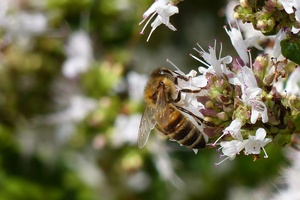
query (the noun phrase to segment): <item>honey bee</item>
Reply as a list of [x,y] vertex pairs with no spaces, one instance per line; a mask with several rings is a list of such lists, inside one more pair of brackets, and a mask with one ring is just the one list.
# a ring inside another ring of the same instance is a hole
[[[138,135],[138,147],[141,148],[146,144],[151,130],[155,127],[159,131],[171,139],[176,141],[180,144],[192,149],[198,149],[206,147],[206,141],[203,135],[196,125],[198,123],[196,119],[192,122],[195,117],[191,112],[175,104],[180,101],[181,93],[176,91],[176,87],[177,79],[180,78],[188,81],[187,77],[165,68],[158,68],[152,72],[144,91],[144,96],[146,104],[146,107],[140,123]],[[185,88],[185,92],[189,92],[193,93],[196,91],[187,91]]]

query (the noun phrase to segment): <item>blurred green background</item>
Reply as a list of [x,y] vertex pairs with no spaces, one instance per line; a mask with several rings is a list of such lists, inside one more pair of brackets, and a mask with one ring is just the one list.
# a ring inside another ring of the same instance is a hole
[[[149,42],[145,42],[151,27],[146,28],[145,35],[138,34],[144,25],[138,26],[143,14],[154,1],[148,0],[19,0],[1,0],[0,17],[1,35],[0,56],[0,200],[56,200],[60,199],[77,200],[122,199],[126,200],[149,199],[247,199],[246,194],[253,198],[253,191],[269,194],[275,190],[275,181],[282,167],[288,164],[280,149],[270,145],[267,148],[269,158],[253,161],[252,157],[238,157],[233,161],[228,161],[217,167],[213,164],[220,161],[219,153],[212,149],[201,150],[197,155],[176,143],[166,141],[153,133],[144,149],[138,149],[136,143],[137,132],[144,105],[141,95],[148,74],[154,69],[161,66],[172,68],[166,61],[167,57],[186,73],[200,65],[189,56],[197,42],[204,48],[214,43],[214,38],[223,43],[223,55],[235,54],[223,27],[226,23],[224,12],[226,1],[217,1],[213,3],[204,0],[192,1],[187,0],[178,4],[180,13],[171,17],[171,22],[177,29],[176,33],[161,25],[153,34]],[[75,68],[71,65],[78,62],[86,63]],[[77,34],[78,41],[72,42],[71,38]],[[67,69],[67,62],[71,63]]]

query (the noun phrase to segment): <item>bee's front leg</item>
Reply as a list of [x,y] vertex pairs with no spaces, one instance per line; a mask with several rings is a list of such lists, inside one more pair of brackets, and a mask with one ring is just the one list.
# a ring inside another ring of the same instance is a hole
[[195,90],[187,89],[180,89],[178,92],[177,96],[174,100],[175,103],[179,102],[181,99],[181,92],[186,93],[192,93],[193,94],[198,93],[202,90],[200,89]]

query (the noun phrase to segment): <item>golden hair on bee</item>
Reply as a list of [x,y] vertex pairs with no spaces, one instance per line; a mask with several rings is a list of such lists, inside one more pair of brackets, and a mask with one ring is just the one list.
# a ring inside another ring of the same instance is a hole
[[158,95],[159,90],[162,89],[164,91],[162,95],[164,95],[164,99],[169,103],[173,101],[174,95],[176,95],[176,90],[174,82],[174,77],[172,74],[171,70],[170,70],[163,68],[158,68],[151,73],[149,80],[146,85],[144,91],[144,98],[146,102],[149,106],[155,106]]

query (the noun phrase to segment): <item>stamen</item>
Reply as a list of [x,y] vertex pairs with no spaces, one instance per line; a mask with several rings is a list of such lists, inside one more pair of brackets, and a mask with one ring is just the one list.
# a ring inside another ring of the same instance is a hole
[[215,163],[215,165],[216,167],[223,163],[225,161],[229,159],[229,157],[226,157],[226,158],[217,163]]
[[222,43],[220,43],[220,48],[219,57],[219,61],[221,59],[222,49]]
[[[229,35],[229,32],[226,25],[224,26],[223,27],[228,35]],[[231,24],[229,23],[230,28],[231,28]]]
[[141,22],[140,21],[138,25],[141,25],[148,17],[143,16],[143,20]]
[[201,52],[202,51],[203,53],[205,51],[198,42],[197,45],[200,49],[200,50],[202,50],[200,51],[198,50],[200,54],[201,54]]
[[[157,12],[154,12],[150,17],[149,19],[144,26],[141,32],[139,33],[142,34],[143,34],[145,29],[151,20]],[[139,24],[140,25],[148,18],[144,18]]]
[[172,66],[180,72],[182,72],[173,62],[168,59],[167,58],[166,62],[170,63]]
[[214,45],[213,49],[216,50],[216,39],[214,39]]
[[155,28],[153,27],[150,32],[148,37],[147,38],[146,42],[147,41],[148,42],[152,34],[156,28],[155,26]]
[[230,133],[228,132],[224,132],[213,144],[213,146],[216,146],[217,142],[224,136]]
[[193,50],[195,50],[197,53],[201,54],[201,51],[194,47]]
[[208,65],[208,64],[197,57],[191,54],[189,54],[191,57],[200,62],[204,65],[208,67],[210,67],[210,65]]
[[263,150],[265,155],[264,158],[268,158],[268,156],[265,149],[264,148],[263,146],[262,148]]

